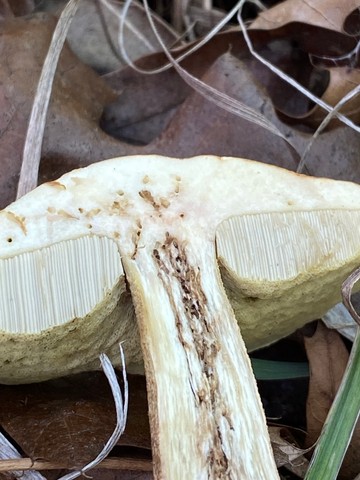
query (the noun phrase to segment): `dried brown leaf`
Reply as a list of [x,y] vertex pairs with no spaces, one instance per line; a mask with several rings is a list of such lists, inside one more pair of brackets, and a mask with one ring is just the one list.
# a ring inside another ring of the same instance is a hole
[[[116,423],[114,401],[106,379],[103,374],[95,372],[37,384],[14,386],[0,385],[1,410],[0,415],[0,424],[29,457],[59,463],[71,467],[81,467],[94,458],[102,449],[112,432]],[[128,422],[124,433],[120,440],[119,445],[146,449],[150,449],[150,434],[147,411],[146,391],[144,377],[129,376],[129,407]]]
[[[347,67],[335,67],[328,69],[330,74],[328,86],[323,93],[321,98],[330,105],[334,106],[348,93],[360,84],[360,70],[356,69],[350,69]],[[355,122],[360,122],[360,95],[358,95],[347,103],[340,111]],[[312,109],[304,116],[297,116],[298,120],[303,119],[306,123],[315,127],[319,125],[324,118],[324,111],[317,106]],[[340,124],[339,120],[334,119],[332,122],[332,126],[337,126]]]
[[320,321],[315,334],[311,337],[304,337],[305,346],[310,366],[310,378],[309,391],[307,403],[307,432],[308,430],[307,444],[310,445],[315,443],[320,433],[328,412],[335,396],[343,376],[347,363],[349,355],[340,335],[336,331],[327,329]]
[[[142,75],[129,69],[107,76],[111,86],[117,85],[123,92],[117,101],[106,109],[104,117],[105,129],[122,138],[127,135],[135,142],[141,143],[145,131],[148,140],[154,135],[161,134],[161,129],[149,131],[148,127],[156,116],[170,114],[171,122],[161,136],[145,147],[138,150],[147,153],[157,152],[175,156],[185,154],[190,155],[204,152],[225,155],[246,155],[259,160],[281,163],[286,155],[285,143],[256,127],[211,104],[194,92],[189,93],[189,89],[179,77],[171,70],[150,76]],[[237,52],[237,58],[229,53],[220,57],[202,78],[210,85],[267,112],[270,118],[284,133],[294,145],[301,156],[311,138],[311,134],[302,132],[283,124],[276,118],[268,95],[262,86],[265,82],[266,90],[271,92],[270,96],[287,97],[287,89],[264,69],[258,62],[254,61],[245,50]],[[360,146],[360,136],[350,128],[342,127],[332,131],[323,133],[314,143],[307,157],[306,164],[310,173],[314,175],[346,180],[360,181],[360,165],[358,159],[358,153]],[[217,40],[217,49],[219,53],[229,40],[234,40],[233,34],[221,34]],[[196,73],[196,65],[200,63],[201,57],[199,52],[188,59],[188,68],[192,73]],[[142,59],[143,65],[151,68],[162,55],[153,56]],[[204,63],[205,67],[212,59],[211,55],[206,55]],[[287,163],[288,168],[296,168],[294,163]],[[252,135],[256,135],[256,142],[250,140]],[[185,100],[182,106],[176,110],[176,106]],[[140,101],[134,103],[134,97]],[[250,136],[245,133],[253,132]]]
[[[299,44],[300,50],[306,53],[309,57],[301,60],[307,70],[312,69],[313,73],[305,84],[301,77],[293,74],[293,78],[314,91],[320,98],[330,106],[334,106],[348,93],[359,84],[360,75],[357,69],[359,67],[358,48],[356,36],[349,32],[357,30],[357,35],[360,30],[360,17],[354,15],[358,10],[358,2],[354,0],[346,0],[340,4],[335,0],[288,0],[261,13],[251,26],[255,31],[263,30],[269,34],[272,38],[292,40]],[[325,117],[327,113],[317,105],[313,107],[310,103],[305,114],[290,107],[280,103],[278,107],[285,119],[307,124],[313,127],[317,127]],[[358,96],[349,101],[340,111],[356,123],[360,123],[360,101]],[[314,82],[321,73],[328,72],[328,81],[324,83],[315,87]],[[339,125],[339,121],[334,119],[329,125],[333,127]]]
[[[307,403],[307,429],[308,433],[307,442],[307,446],[315,443],[320,433],[343,376],[348,360],[349,354],[345,345],[340,335],[336,331],[327,329],[320,321],[313,337],[308,338],[304,337],[305,346],[310,365],[310,378],[309,391]],[[360,469],[360,427],[359,423],[356,427],[339,475],[339,479],[348,480],[352,480]]]
[[357,0],[343,0],[340,2],[336,0],[286,0],[265,11],[261,12],[253,24],[254,28],[265,29],[274,29],[279,28],[290,22],[300,22],[341,32],[343,32],[343,26],[346,19],[352,11],[358,9],[359,5]]
[[[157,129],[152,127],[153,120],[162,116],[167,117],[169,113],[174,114],[173,110],[183,102],[192,90],[172,67],[166,71],[155,74],[145,75],[134,70],[130,67],[108,74],[103,77],[107,84],[120,95],[116,101],[106,106],[102,120],[102,124],[105,130],[118,138],[129,138],[136,143],[149,142],[162,132],[165,124],[160,122]],[[222,55],[230,50],[234,56],[240,57],[244,56],[249,57],[245,44],[240,33],[233,30],[225,33],[218,34],[197,51],[182,61],[181,65],[190,73],[198,77],[202,77],[215,61]],[[146,71],[157,69],[169,62],[164,52],[142,57],[137,63],[138,67]],[[173,50],[176,59],[198,42],[184,47]],[[133,134],[127,133],[128,128],[132,128]],[[144,128],[149,129],[149,133],[144,135]],[[169,118],[165,118],[166,125]]]

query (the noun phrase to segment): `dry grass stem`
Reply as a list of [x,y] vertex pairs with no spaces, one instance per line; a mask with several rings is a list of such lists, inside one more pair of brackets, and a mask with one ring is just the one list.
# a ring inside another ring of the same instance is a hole
[[[173,63],[169,62],[159,68],[147,70],[139,67],[131,60],[127,53],[124,43],[124,30],[126,22],[126,17],[133,0],[126,0],[120,16],[118,12],[119,21],[119,48],[121,52],[121,55],[125,62],[132,68],[139,73],[152,75],[163,72],[173,67]],[[226,16],[203,38],[189,49],[185,52],[177,57],[175,61],[180,62],[198,50],[204,45],[220,31],[238,11],[241,2],[238,2]],[[110,5],[109,0],[101,0],[107,8]],[[147,10],[150,10],[147,4]],[[151,15],[153,17],[152,12]],[[145,1],[144,6],[145,8]]]
[[360,94],[360,85],[358,85],[342,98],[327,115],[323,120],[317,129],[312,136],[311,140],[308,143],[300,161],[297,169],[297,173],[301,173],[305,166],[306,162],[306,158],[309,153],[311,148],[318,137],[332,119],[337,116],[337,114],[342,107],[349,101],[355,97]]
[[107,457],[118,442],[125,429],[127,419],[128,405],[128,385],[125,364],[124,352],[120,344],[120,351],[122,367],[122,371],[124,386],[124,401],[123,399],[121,390],[117,378],[116,373],[107,355],[103,354],[100,355],[101,366],[108,380],[114,399],[116,410],[117,424],[111,436],[98,456],[84,467],[81,470],[73,472],[62,477],[58,480],[72,480],[81,476],[85,476],[86,472],[96,467]]
[[45,127],[47,112],[54,78],[59,58],[69,27],[74,16],[80,0],[70,0],[64,9],[55,28],[48,52],[46,56],[38,84],[30,117],[23,153],[23,158],[17,193],[17,199],[29,192],[37,186],[39,165],[40,165],[42,143]]

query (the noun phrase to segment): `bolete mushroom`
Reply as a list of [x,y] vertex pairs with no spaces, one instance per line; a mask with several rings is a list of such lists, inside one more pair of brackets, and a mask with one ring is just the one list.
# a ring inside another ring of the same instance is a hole
[[263,343],[289,331],[309,317],[311,311],[319,312],[338,300],[334,291],[360,258],[359,227],[360,186],[353,184],[302,176],[271,166],[241,159],[206,156],[183,160],[155,156],[135,157],[109,160],[67,173],[57,181],[42,185],[0,212],[0,330],[0,381],[10,383],[31,382],[95,367],[99,351],[111,353],[122,340],[129,364],[140,364],[141,354],[125,279],[129,285],[138,323],[147,380],[155,475],[159,479],[223,479],[270,480],[278,478],[267,433],[265,419],[248,357],[232,308],[222,284],[216,258],[220,257],[220,266],[228,295],[252,345]]

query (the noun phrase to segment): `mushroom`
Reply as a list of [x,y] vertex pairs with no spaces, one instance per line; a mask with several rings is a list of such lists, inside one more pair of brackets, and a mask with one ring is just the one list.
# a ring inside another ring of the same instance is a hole
[[[8,383],[31,382],[96,367],[98,352],[112,353],[122,340],[129,364],[139,365],[143,356],[147,381],[155,476],[159,479],[223,479],[270,480],[279,478],[272,454],[263,411],[248,357],[233,310],[243,326],[251,346],[270,341],[337,301],[336,290],[345,276],[360,261],[359,222],[360,187],[354,184],[298,175],[276,167],[241,159],[204,156],[180,160],[153,155],[113,159],[70,172],[58,180],[42,185],[0,212],[0,331],[0,381]],[[132,302],[135,309],[140,334],[141,352],[135,327]],[[273,312],[282,313],[274,319]]]

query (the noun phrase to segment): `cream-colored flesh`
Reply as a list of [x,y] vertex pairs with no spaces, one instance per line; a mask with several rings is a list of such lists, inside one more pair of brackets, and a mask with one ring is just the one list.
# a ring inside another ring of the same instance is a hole
[[264,415],[252,371],[234,314],[223,290],[215,260],[213,243],[197,237],[184,244],[168,232],[152,246],[139,250],[133,259],[124,258],[124,266],[135,302],[141,335],[147,376],[148,390],[152,399],[150,405],[155,473],[155,478],[178,480],[188,479],[207,480],[243,479],[250,480],[268,479],[279,479],[269,442]]

